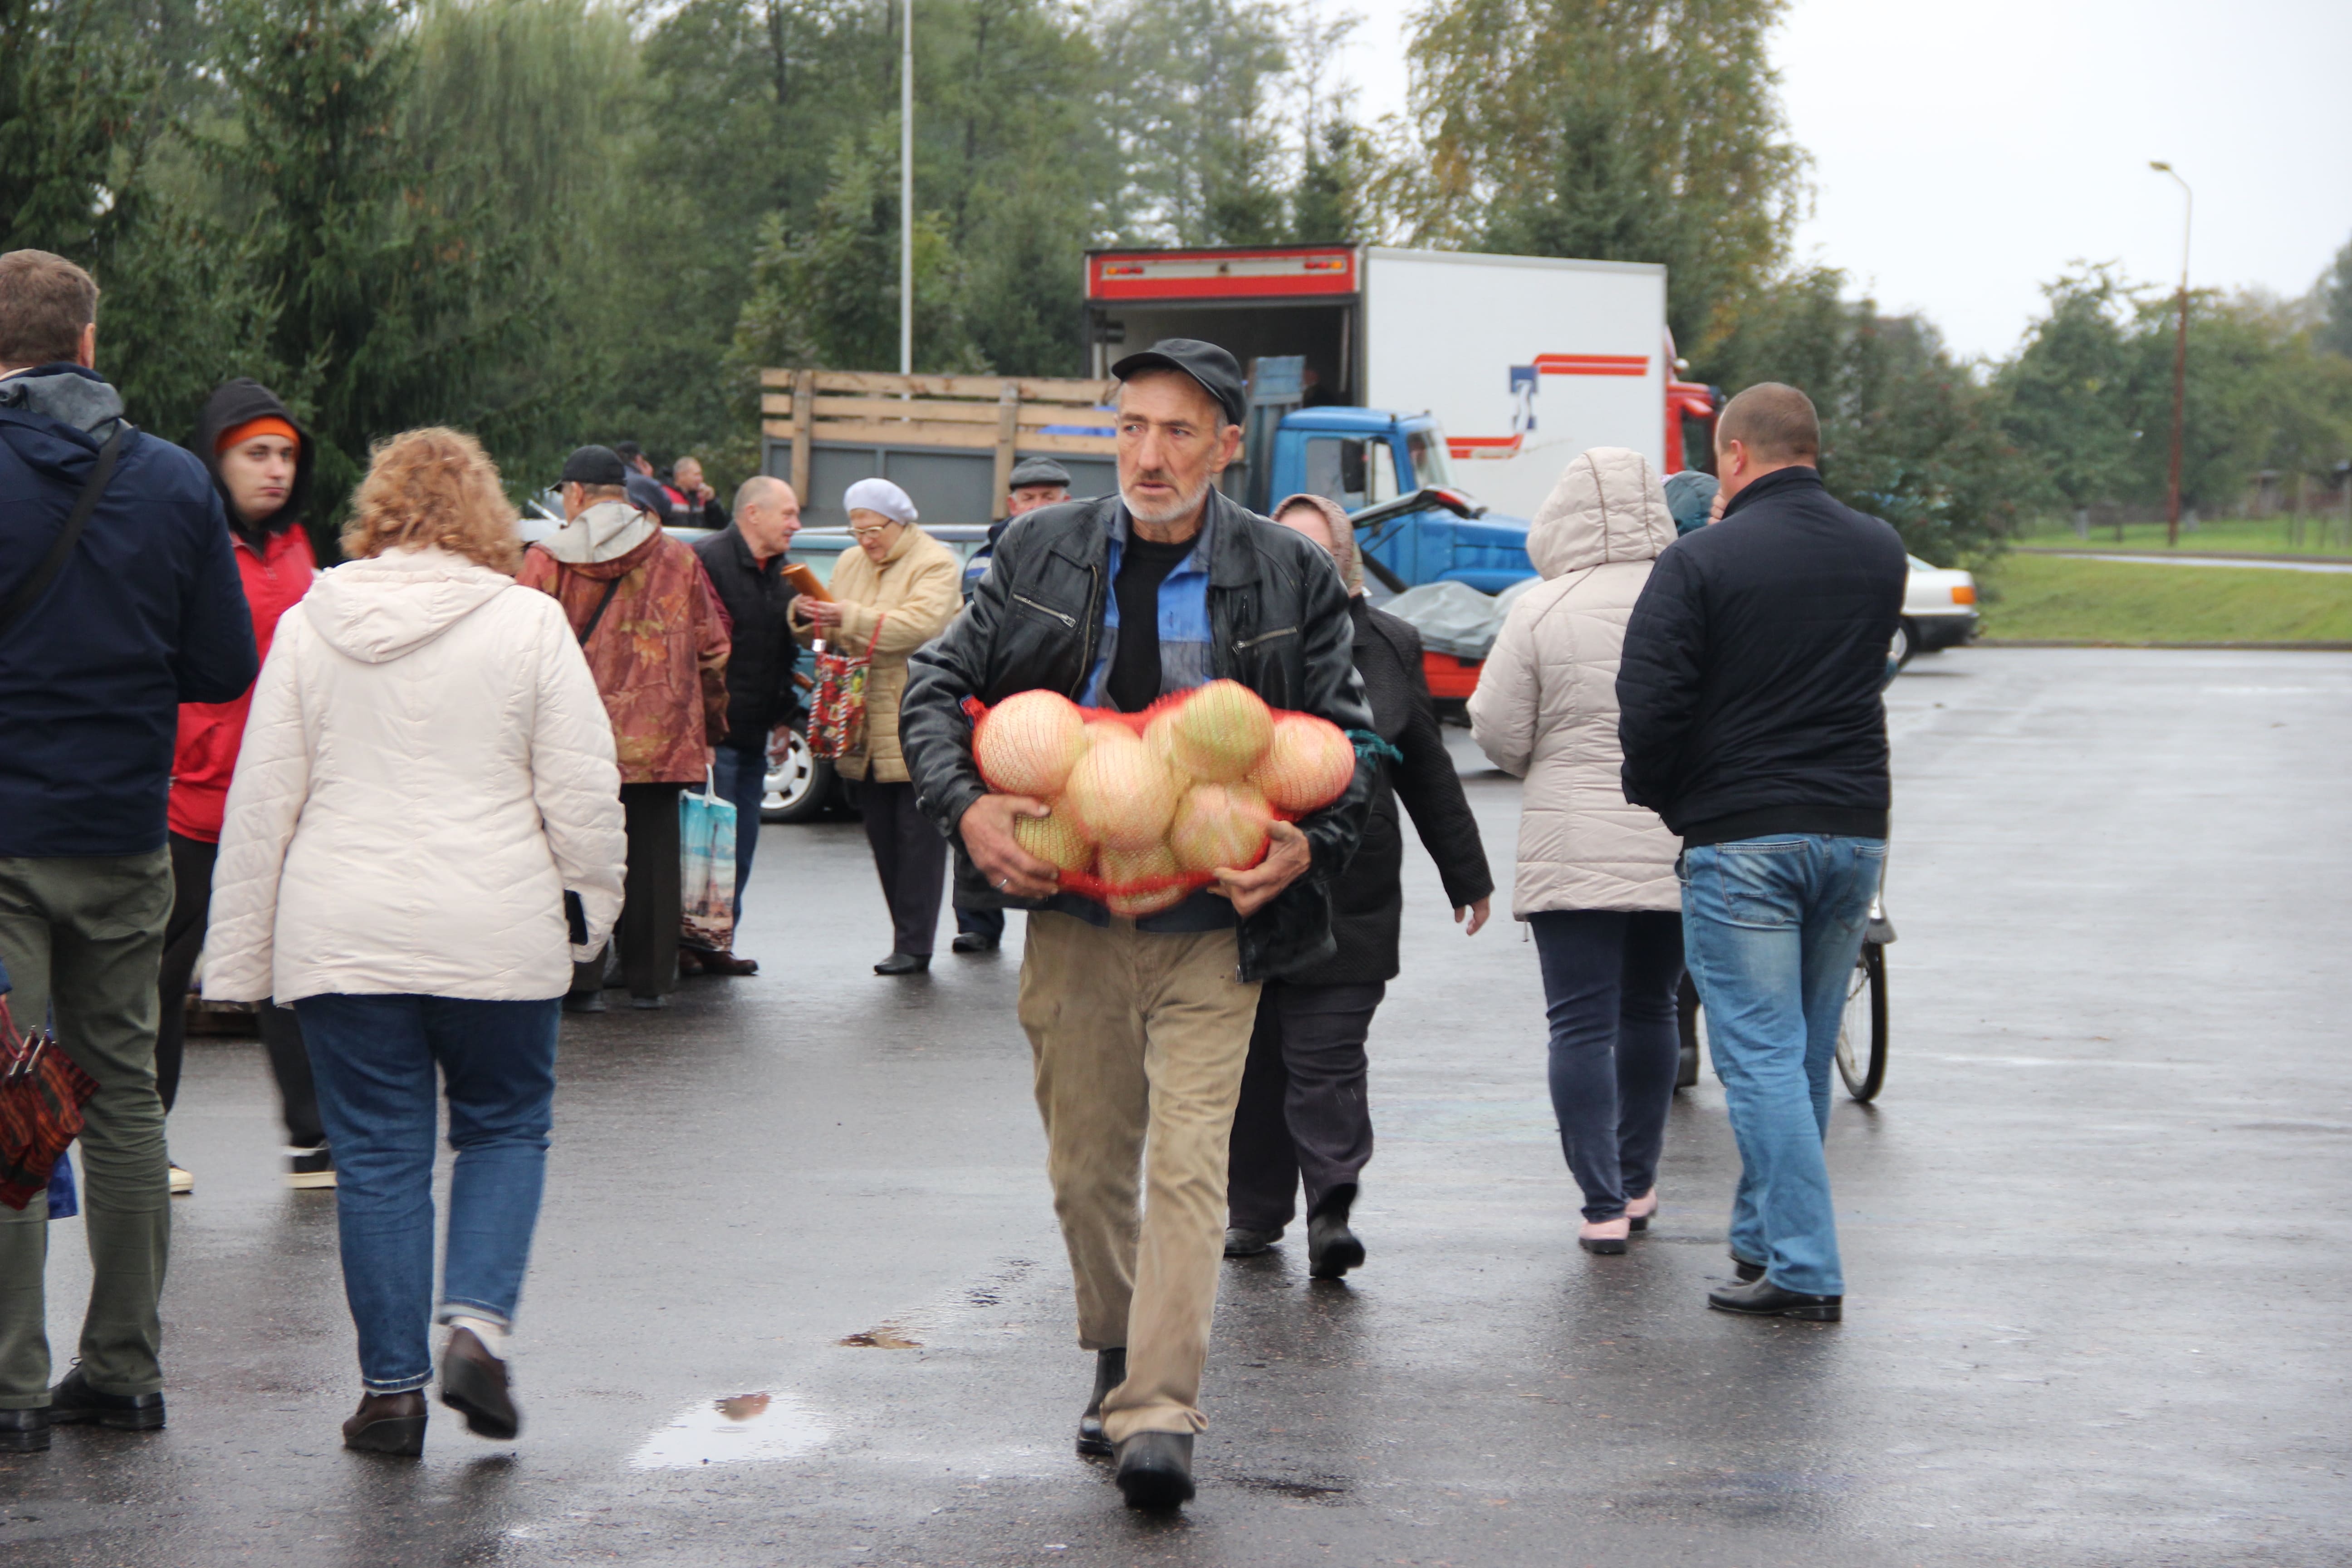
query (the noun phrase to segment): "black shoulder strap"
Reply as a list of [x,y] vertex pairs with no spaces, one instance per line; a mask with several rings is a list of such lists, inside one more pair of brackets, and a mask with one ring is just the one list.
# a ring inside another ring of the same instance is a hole
[[111,478],[124,437],[125,427],[121,423],[101,447],[92,471],[80,492],[66,523],[34,572],[0,609],[0,637],[5,637],[50,587],[70,557],[88,521]]
[[579,645],[584,649],[617,591],[622,580],[621,576],[614,576],[607,581],[605,588],[586,623],[578,633]]

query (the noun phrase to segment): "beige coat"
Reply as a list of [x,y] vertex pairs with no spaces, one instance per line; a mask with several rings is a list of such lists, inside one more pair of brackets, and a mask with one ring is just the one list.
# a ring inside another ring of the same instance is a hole
[[1622,798],[1615,684],[1626,622],[1657,557],[1676,537],[1659,478],[1639,453],[1601,447],[1572,460],[1531,523],[1528,550],[1544,581],[1519,598],[1506,620],[1468,705],[1475,739],[1496,766],[1526,779],[1513,901],[1516,918],[1553,910],[1674,910],[1680,907],[1674,865],[1681,844],[1654,814]]
[[[879,567],[857,546],[842,552],[826,590],[845,608],[842,627],[828,634],[828,647],[853,654],[873,647],[866,697],[867,715],[866,752],[836,760],[837,771],[850,779],[902,784],[909,779],[898,742],[898,713],[907,681],[908,655],[943,631],[961,605],[961,563],[948,548],[912,525],[906,527]],[[794,630],[803,643],[812,641],[813,632],[795,611]]]

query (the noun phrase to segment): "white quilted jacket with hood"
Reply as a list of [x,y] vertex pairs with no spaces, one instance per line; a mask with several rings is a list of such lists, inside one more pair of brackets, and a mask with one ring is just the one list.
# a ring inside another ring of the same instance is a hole
[[[415,994],[482,1000],[545,1000],[567,992],[573,958],[591,958],[611,930],[621,902],[625,847],[610,719],[557,601],[453,553],[425,547],[350,563],[325,573],[282,623],[257,684],[227,804],[205,942],[205,994],[213,999],[290,1001],[323,993]],[[562,894],[580,895],[589,944],[570,944]]]
[[1556,910],[1675,910],[1680,907],[1674,866],[1681,843],[1651,810],[1629,805],[1622,794],[1615,684],[1626,622],[1657,557],[1677,537],[1659,479],[1643,457],[1629,449],[1598,447],[1571,461],[1529,526],[1528,552],[1544,582],[1525,593],[1510,610],[1468,705],[1475,739],[1496,766],[1526,779],[1513,901],[1515,918]]

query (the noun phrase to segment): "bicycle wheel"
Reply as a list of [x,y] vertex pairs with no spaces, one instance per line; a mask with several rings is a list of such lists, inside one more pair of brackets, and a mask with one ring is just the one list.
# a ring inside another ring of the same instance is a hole
[[1883,1087],[1887,1064],[1888,1016],[1884,949],[1881,944],[1865,942],[1850,981],[1835,1051],[1837,1068],[1852,1098],[1865,1103],[1875,1098]]
[[1696,1085],[1699,1078],[1700,1003],[1695,984],[1686,972],[1678,984],[1677,999],[1679,1057],[1675,1087],[1677,1090]]

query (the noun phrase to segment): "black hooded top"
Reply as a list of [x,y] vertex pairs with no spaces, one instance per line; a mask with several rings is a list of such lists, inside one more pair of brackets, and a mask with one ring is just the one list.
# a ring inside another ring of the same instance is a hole
[[[257,547],[266,536],[281,532],[301,520],[310,497],[316,458],[316,444],[310,430],[269,390],[249,378],[236,378],[219,386],[207,399],[200,414],[190,448],[205,465],[220,497],[231,529]],[[284,419],[295,428],[300,437],[295,475],[284,505],[257,526],[243,521],[219,471],[216,446],[222,434],[254,419],[269,416]]]

